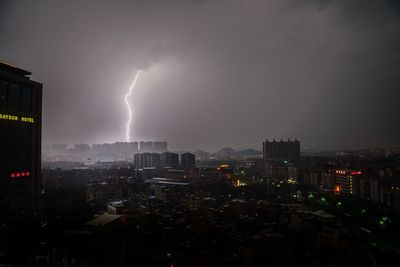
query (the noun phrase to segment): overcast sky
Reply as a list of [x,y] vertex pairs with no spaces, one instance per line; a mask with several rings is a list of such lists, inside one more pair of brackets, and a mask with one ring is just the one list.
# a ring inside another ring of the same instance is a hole
[[130,100],[135,113],[131,130],[134,140],[167,140],[172,150],[190,150],[199,148],[213,151],[226,146],[261,148],[262,141],[267,138],[299,138],[303,145],[318,145],[322,147],[371,147],[399,145],[400,127],[400,23],[399,6],[396,1],[338,0],[215,0],[167,1],[163,0],[89,1],[36,1],[0,0],[0,59],[32,72],[32,78],[43,83],[43,143],[65,142],[70,144],[83,142],[90,143],[125,141],[125,127],[128,117],[124,97],[137,69],[144,69]]

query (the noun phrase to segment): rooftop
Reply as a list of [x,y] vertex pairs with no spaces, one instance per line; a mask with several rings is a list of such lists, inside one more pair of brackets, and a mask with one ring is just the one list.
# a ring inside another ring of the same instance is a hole
[[103,213],[103,214],[96,218],[86,223],[87,226],[104,226],[111,223],[116,220],[117,220],[122,216],[120,215],[111,214],[107,213]]
[[29,77],[25,77],[31,75],[31,72],[21,69],[15,66],[5,62],[1,61],[0,62],[0,70],[3,71],[11,73],[15,75],[22,76],[29,79]]

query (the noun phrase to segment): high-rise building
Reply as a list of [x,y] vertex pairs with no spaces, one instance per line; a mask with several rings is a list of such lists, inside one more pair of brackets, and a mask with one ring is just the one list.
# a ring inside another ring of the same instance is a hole
[[140,144],[140,152],[152,152],[153,150],[153,143],[151,142],[147,142],[141,141]]
[[133,155],[133,154],[138,152],[138,142],[117,142],[113,144],[112,145],[114,154],[116,158],[121,159],[125,159]]
[[138,142],[118,142],[114,143],[110,143],[112,144],[107,143],[101,144],[93,144],[92,147],[92,153],[94,157],[101,158],[111,158],[115,160],[119,160],[124,159],[131,158],[133,154],[137,153],[139,150],[138,146]]
[[195,155],[191,153],[184,153],[180,155],[180,164],[182,169],[187,169],[195,167]]
[[160,154],[156,153],[151,153],[145,152],[147,153],[138,153],[134,155],[134,163],[136,168],[140,168],[158,167],[160,166],[161,158]]
[[68,145],[66,144],[52,144],[51,147],[52,152],[55,153],[65,153],[67,151],[68,147]]
[[83,154],[88,154],[92,152],[91,146],[88,144],[75,144],[74,148],[74,152],[76,153]]
[[359,196],[360,192],[360,178],[362,174],[362,172],[358,170],[338,169],[334,169],[336,170],[331,170],[331,173],[333,177],[333,191],[338,194],[349,194]]
[[31,73],[13,66],[0,62],[0,219],[5,218],[18,212],[33,212],[37,210],[41,184],[41,136],[42,84],[31,80],[29,76]]
[[141,141],[140,144],[140,149],[139,147],[140,152],[151,152],[162,153],[167,151],[167,142],[163,141],[165,142],[155,141],[156,142],[147,141]]
[[282,141],[274,141],[276,140],[270,141],[266,140],[263,144],[263,159],[266,160],[278,160],[291,161],[298,160],[300,157],[300,143],[298,140],[292,141],[290,140],[286,141],[280,140]]
[[133,153],[137,153],[139,150],[139,146],[138,142],[131,142],[127,145],[129,146],[128,152],[129,154],[133,152]]
[[167,142],[163,141],[165,142],[156,141],[154,142],[153,143],[153,152],[162,153],[167,151]]
[[179,165],[179,155],[176,153],[169,152],[165,152],[161,154],[161,166],[165,167],[169,167],[174,169],[178,169]]

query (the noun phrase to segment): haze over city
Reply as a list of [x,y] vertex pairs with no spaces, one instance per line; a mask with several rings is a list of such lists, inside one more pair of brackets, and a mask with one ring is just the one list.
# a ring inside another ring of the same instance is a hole
[[400,256],[400,126],[398,117],[400,113],[400,2],[396,0],[121,0],[50,1],[0,0],[0,266],[59,267],[140,266],[147,267],[200,267],[329,266],[398,267]]
[[44,83],[43,110],[43,143],[95,143],[125,141],[125,126],[128,117],[124,97],[137,69],[144,69],[131,100],[134,111],[132,130],[133,140],[168,140],[171,150],[200,149],[215,150],[225,146],[260,148],[260,142],[266,138],[299,138],[304,146],[317,145],[321,147],[386,147],[397,145],[400,128],[394,116],[400,112],[399,69],[400,35],[399,4],[395,1],[270,1],[262,0],[240,1],[192,1],[0,1],[0,59],[32,71],[32,78]]

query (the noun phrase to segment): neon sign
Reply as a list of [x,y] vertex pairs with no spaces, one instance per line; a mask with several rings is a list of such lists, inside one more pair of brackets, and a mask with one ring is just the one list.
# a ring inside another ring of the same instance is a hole
[[10,178],[14,178],[13,179],[22,177],[26,177],[30,176],[30,172],[28,171],[24,171],[26,172],[18,172],[10,173]]
[[360,171],[350,171],[352,172],[348,171],[340,170],[336,170],[336,174],[348,174],[350,173],[352,175],[360,175],[363,173]]
[[30,117],[22,117],[19,119],[23,122],[25,122],[34,123],[34,119]]
[[31,117],[26,117],[13,115],[5,114],[0,113],[0,120],[4,120],[17,121],[29,123],[35,123],[35,120]]

